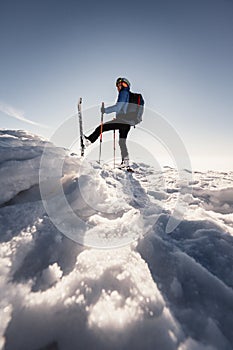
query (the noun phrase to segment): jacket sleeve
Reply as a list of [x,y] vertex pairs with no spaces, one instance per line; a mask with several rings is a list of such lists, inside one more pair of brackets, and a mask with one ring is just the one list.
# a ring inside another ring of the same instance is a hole
[[126,113],[129,99],[129,91],[125,90],[122,90],[119,92],[118,99],[115,105],[110,106],[106,108],[105,109],[105,113],[108,114],[115,112],[116,114],[123,113],[125,114]]

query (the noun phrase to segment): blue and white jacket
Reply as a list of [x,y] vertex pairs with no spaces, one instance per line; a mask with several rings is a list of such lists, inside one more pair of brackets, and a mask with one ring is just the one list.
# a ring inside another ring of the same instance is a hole
[[116,112],[116,119],[129,123],[129,119],[128,121],[127,118],[124,118],[124,114],[126,116],[129,100],[129,87],[124,87],[119,91],[118,98],[116,104],[105,108],[105,113],[108,114]]

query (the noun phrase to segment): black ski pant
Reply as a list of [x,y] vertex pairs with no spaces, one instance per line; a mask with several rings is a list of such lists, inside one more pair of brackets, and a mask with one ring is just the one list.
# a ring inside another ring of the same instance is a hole
[[[128,150],[126,145],[126,141],[128,133],[130,129],[130,125],[126,123],[120,123],[120,122],[116,120],[112,120],[107,122],[103,123],[103,127],[102,131],[104,132],[112,130],[119,130],[119,145],[120,147],[122,160],[124,160],[127,156],[128,158]],[[97,140],[100,135],[101,128],[100,124],[89,137],[88,135],[88,139],[93,143]]]

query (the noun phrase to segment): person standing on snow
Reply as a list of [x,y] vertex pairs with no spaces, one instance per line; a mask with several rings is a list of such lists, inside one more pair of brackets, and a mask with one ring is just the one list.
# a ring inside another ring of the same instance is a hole
[[[118,78],[116,81],[116,86],[118,90],[118,98],[116,104],[108,107],[107,108],[101,107],[101,113],[109,114],[115,112],[116,114],[116,118],[110,121],[103,123],[102,128],[102,132],[113,130],[119,130],[119,144],[121,152],[122,161],[121,165],[127,167],[129,166],[129,157],[128,150],[126,144],[126,140],[131,126],[129,120],[127,120],[127,111],[129,100],[130,82],[125,78]],[[85,141],[86,146],[88,146],[96,141],[100,135],[101,129],[101,125],[99,125],[94,131],[91,135],[87,136],[84,135]]]

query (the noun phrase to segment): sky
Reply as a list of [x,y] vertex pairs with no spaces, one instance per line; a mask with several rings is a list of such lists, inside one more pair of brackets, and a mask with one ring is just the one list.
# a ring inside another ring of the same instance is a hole
[[[164,117],[178,133],[186,148],[195,169],[204,169],[233,170],[233,140],[232,136],[233,122],[233,0],[167,0],[114,2],[110,1],[42,0],[38,1],[24,0],[0,0],[0,7],[0,128],[23,129],[49,138],[62,123],[77,112],[76,103],[81,95],[83,99],[83,114],[85,118],[85,109],[95,106],[100,106],[103,100],[107,105],[114,103],[117,97],[115,81],[118,76],[125,76],[130,80],[132,91],[138,91],[142,93],[146,103],[146,107],[155,111]],[[91,120],[93,127],[98,124],[100,115],[92,115]],[[132,130],[130,136],[132,141],[137,134]]]

